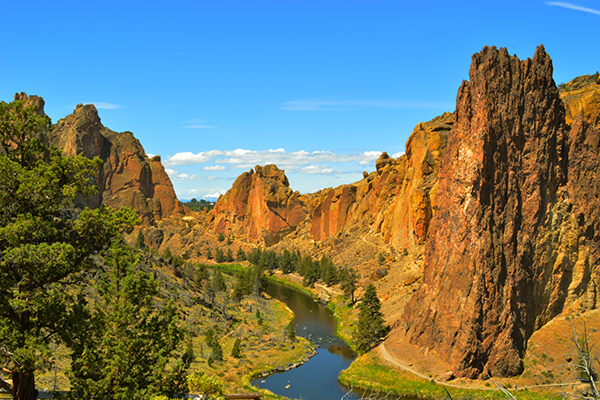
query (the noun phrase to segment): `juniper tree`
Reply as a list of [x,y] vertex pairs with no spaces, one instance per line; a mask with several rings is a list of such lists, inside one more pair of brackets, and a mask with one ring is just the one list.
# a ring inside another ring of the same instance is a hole
[[346,296],[350,297],[351,303],[352,305],[355,302],[354,293],[356,289],[357,279],[358,281],[358,276],[355,270],[349,268],[343,268],[340,272],[341,289]]
[[236,339],[232,348],[231,355],[232,357],[237,358],[241,358],[241,342],[239,338],[236,338]]
[[216,271],[214,274],[213,279],[213,283],[214,289],[218,292],[226,291],[227,289],[227,285],[225,281],[224,277],[221,271]]
[[211,358],[215,361],[223,361],[223,350],[219,342],[215,339],[212,344],[211,350],[212,350],[211,354]]
[[293,342],[296,338],[296,332],[294,324],[292,320],[287,326],[285,330],[285,334],[288,339]]
[[242,248],[240,246],[236,254],[236,261],[246,261],[246,254]]
[[374,285],[370,284],[367,288],[361,302],[357,326],[354,335],[354,340],[359,353],[363,353],[367,351],[383,337],[388,332],[381,310],[381,304],[377,296],[376,290]]
[[84,301],[72,312],[73,319],[79,322],[71,332],[65,333],[67,343],[73,351],[69,376],[73,397],[94,400],[113,399],[117,400],[146,399],[155,393],[171,393],[184,390],[186,372],[193,360],[193,352],[190,347],[186,352],[181,347],[185,332],[178,326],[180,322],[175,307],[169,302],[158,309],[155,298],[158,294],[158,284],[151,274],[135,268],[139,260],[138,255],[125,244],[112,246],[104,257],[106,272],[101,275],[95,287],[97,294],[88,306]]
[[75,299],[65,287],[80,281],[81,273],[93,267],[92,256],[107,246],[123,231],[131,232],[137,219],[131,210],[116,211],[102,206],[94,210],[74,210],[74,203],[77,196],[87,197],[97,191],[88,183],[103,162],[98,158],[90,160],[82,156],[62,157],[57,149],[44,146],[39,138],[51,128],[50,119],[36,114],[36,107],[26,107],[21,100],[10,103],[0,102],[0,368],[5,378],[0,379],[0,387],[12,395],[13,399],[32,400],[36,398],[34,373],[49,366],[52,355],[48,345],[57,338],[57,332],[70,329],[66,316]]

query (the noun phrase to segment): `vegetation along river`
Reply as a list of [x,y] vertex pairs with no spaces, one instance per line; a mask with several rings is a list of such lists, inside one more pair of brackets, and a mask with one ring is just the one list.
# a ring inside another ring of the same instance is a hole
[[267,291],[269,295],[285,303],[295,314],[294,322],[297,335],[313,341],[318,347],[317,354],[302,366],[252,381],[253,386],[265,388],[276,394],[294,399],[327,400],[338,400],[343,397],[347,400],[358,399],[359,395],[355,393],[348,394],[348,389],[339,384],[337,379],[340,372],[348,367],[356,356],[350,347],[335,335],[336,323],[331,311],[325,306],[313,300],[310,296],[299,291],[270,281]]

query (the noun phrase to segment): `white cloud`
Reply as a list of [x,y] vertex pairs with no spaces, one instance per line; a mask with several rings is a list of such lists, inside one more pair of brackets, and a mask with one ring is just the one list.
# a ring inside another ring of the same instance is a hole
[[593,9],[580,6],[571,3],[561,2],[546,2],[547,5],[552,6],[556,6],[565,8],[573,10],[581,11],[598,15],[600,15],[600,11],[598,10]]
[[221,195],[226,193],[228,191],[226,190],[222,190],[218,191],[214,191],[209,194],[202,196],[204,198],[217,198]]
[[391,157],[395,159],[396,159],[404,155],[406,153],[402,151],[397,153],[396,153],[390,156]]
[[213,165],[211,166],[207,166],[202,168],[203,170],[208,171],[223,171],[227,169],[226,167],[219,165]]
[[316,165],[311,165],[301,169],[300,172],[306,174],[330,174],[333,172],[333,168],[331,168],[325,165],[318,166]]
[[167,157],[162,163],[168,167],[212,163],[216,165],[207,165],[202,169],[212,171],[222,171],[226,169],[225,164],[235,169],[248,169],[258,165],[274,164],[283,169],[294,170],[300,166],[321,165],[328,163],[357,163],[361,165],[367,165],[377,160],[381,153],[380,151],[373,151],[349,153],[334,153],[330,151],[317,151],[310,153],[306,151],[288,152],[281,148],[274,150],[265,150],[257,151],[244,149],[226,150],[213,150],[199,153],[183,152]]
[[146,156],[151,159],[151,158],[155,157],[155,155],[151,153],[146,153]]
[[310,98],[285,102],[281,108],[285,110],[300,111],[314,111],[337,110],[365,108],[424,109],[439,109],[446,110],[453,109],[454,105],[450,103],[438,102],[416,101],[373,100],[356,100],[333,98]]
[[172,156],[168,156],[166,160],[162,161],[165,166],[178,165],[188,165],[205,163],[210,161],[212,157],[204,152],[196,154],[189,152],[176,153],[176,154]]

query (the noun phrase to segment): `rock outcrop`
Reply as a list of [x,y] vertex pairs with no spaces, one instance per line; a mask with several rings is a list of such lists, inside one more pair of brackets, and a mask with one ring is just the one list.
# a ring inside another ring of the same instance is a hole
[[376,162],[377,171],[366,175],[360,182],[322,190],[312,194],[300,195],[289,188],[289,183],[283,172],[273,165],[257,168],[238,177],[230,190],[218,200],[212,214],[211,221],[214,231],[221,233],[230,233],[269,245],[275,244],[294,231],[302,221],[307,220],[307,230],[313,240],[323,241],[343,231],[368,226],[373,233],[381,233],[394,248],[409,248],[425,240],[431,218],[440,157],[445,149],[448,133],[453,123],[453,114],[446,113],[428,122],[418,124],[406,145],[406,154],[396,159],[390,157],[387,153],[383,153]]
[[406,153],[395,160],[384,152],[376,162],[376,172],[366,175],[364,179],[356,183],[323,190],[311,196],[307,196],[311,218],[311,234],[314,240],[323,240],[353,226],[370,226],[373,233],[381,233],[387,242],[397,249],[407,249],[425,240],[432,215],[440,156],[444,152],[448,133],[453,123],[453,116],[449,112],[428,122],[418,124],[406,144]]
[[[81,207],[87,206],[94,208],[104,204],[117,208],[127,206],[136,210],[144,223],[148,224],[155,220],[168,216],[184,216],[187,210],[177,199],[172,184],[161,163],[159,155],[149,160],[140,142],[129,132],[115,132],[103,126],[94,105],[84,105],[78,104],[73,113],[58,121],[44,139],[46,143],[59,148],[64,156],[73,156],[81,154],[89,158],[100,157],[103,161],[103,165],[95,178],[95,183],[99,189],[97,194],[84,199],[79,199],[77,205]],[[22,100],[38,107],[38,114],[43,115],[44,100],[40,97],[21,93],[15,95],[15,100]]]
[[566,111],[566,122],[570,124],[579,116],[593,127],[600,128],[600,75],[597,71],[597,74],[578,77],[567,83],[560,86],[560,96],[565,105]]
[[297,226],[307,217],[307,210],[298,192],[292,191],[283,170],[278,169],[275,165],[269,165],[262,167],[257,165],[253,171],[245,172],[237,178],[232,187],[226,194],[220,196],[211,214],[209,223],[217,233],[232,234],[236,237],[244,237],[251,241],[260,242],[268,246],[277,243],[284,236],[294,231]]
[[593,175],[598,167],[598,135],[581,119],[570,128],[566,123],[565,110],[552,77],[552,61],[540,45],[532,59],[521,61],[504,49],[486,48],[473,56],[469,82],[463,82],[458,92],[454,124],[448,139],[448,146],[441,162],[435,209],[426,246],[423,283],[406,308],[407,333],[415,344],[433,348],[450,363],[456,375],[474,378],[487,371],[494,375],[515,375],[522,371],[522,358],[527,340],[535,330],[569,307],[585,310],[596,306],[597,272],[594,268],[598,244],[596,226],[588,220],[588,213],[598,209],[597,189],[599,180]]

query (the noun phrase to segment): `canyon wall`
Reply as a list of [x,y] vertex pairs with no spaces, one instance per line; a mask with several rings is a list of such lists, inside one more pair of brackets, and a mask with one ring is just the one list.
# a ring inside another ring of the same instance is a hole
[[308,232],[312,240],[322,241],[343,231],[359,227],[369,227],[373,233],[380,233],[396,248],[409,248],[425,240],[432,215],[440,156],[444,152],[449,131],[453,123],[453,114],[447,113],[430,121],[418,124],[406,145],[406,153],[396,160],[384,152],[376,162],[376,171],[370,174],[364,173],[364,179],[358,182],[333,188],[324,189],[315,193],[301,195],[291,190],[283,171],[272,165],[241,174],[226,194],[219,198],[211,216],[211,222],[215,232],[230,233],[269,245],[277,243],[290,233],[300,228]]
[[535,330],[568,308],[584,311],[596,307],[598,242],[595,223],[588,222],[589,213],[598,208],[597,190],[599,179],[594,173],[598,165],[597,150],[598,132],[579,116],[572,129],[566,122],[565,109],[552,77],[552,61],[541,45],[532,59],[521,61],[504,49],[486,48],[474,55],[468,82],[463,82],[458,94],[454,125],[449,136],[447,149],[441,160],[435,212],[426,246],[423,281],[419,289],[406,308],[407,331],[413,343],[433,348],[449,362],[457,375],[476,379],[482,372],[495,376],[516,375],[522,371],[522,358],[528,339]]

